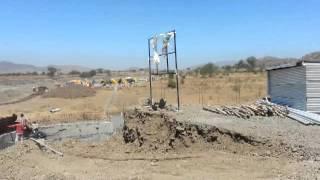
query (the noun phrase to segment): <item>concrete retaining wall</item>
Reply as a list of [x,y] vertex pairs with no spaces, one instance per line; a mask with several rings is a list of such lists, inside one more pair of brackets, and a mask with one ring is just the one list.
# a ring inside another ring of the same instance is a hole
[[45,133],[47,136],[47,140],[59,141],[61,140],[73,138],[72,139],[94,140],[106,139],[106,138],[111,136],[113,134],[114,130],[113,126],[111,122],[101,122],[97,121],[95,122],[87,122],[71,123],[57,124],[48,126],[40,127],[39,128],[40,131]]
[[[92,141],[97,141],[106,139],[110,137],[119,130],[121,130],[124,124],[124,121],[122,115],[118,116],[111,117],[111,121],[91,121],[71,123],[54,124],[50,125],[44,126],[39,127],[39,130],[47,135],[47,140],[52,141],[59,141],[69,139],[78,139]],[[15,132],[5,133],[7,134],[0,135],[0,150],[14,144],[15,136]]]
[[3,149],[10,146],[15,144],[15,131],[9,133],[7,133],[0,135],[0,149]]

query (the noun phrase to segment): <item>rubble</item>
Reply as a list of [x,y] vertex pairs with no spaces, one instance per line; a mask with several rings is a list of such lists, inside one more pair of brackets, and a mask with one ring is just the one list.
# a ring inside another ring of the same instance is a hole
[[213,107],[207,106],[209,107],[203,107],[203,110],[223,115],[230,116],[235,116],[239,118],[249,119],[250,117],[255,116],[264,116],[268,117],[273,116],[286,117],[288,113],[288,111],[286,107],[269,103],[264,101],[258,101],[254,104],[249,105],[233,106],[229,106]]

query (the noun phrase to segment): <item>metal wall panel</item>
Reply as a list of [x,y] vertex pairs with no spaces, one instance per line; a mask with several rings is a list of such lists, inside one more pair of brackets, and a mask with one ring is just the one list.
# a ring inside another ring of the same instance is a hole
[[320,64],[318,63],[307,63],[305,64],[306,70],[306,89],[307,107],[307,111],[311,112],[320,113]]
[[306,71],[304,66],[298,66],[294,67],[280,69],[277,69],[268,71],[268,92],[271,97],[271,101],[275,103],[284,105],[301,110],[306,110],[306,78],[305,73]]

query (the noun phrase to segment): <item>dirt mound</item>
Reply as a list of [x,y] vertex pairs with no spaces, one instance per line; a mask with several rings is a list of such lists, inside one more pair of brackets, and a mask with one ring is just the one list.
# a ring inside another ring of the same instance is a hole
[[128,145],[133,145],[136,149],[136,151],[155,152],[169,152],[167,151],[183,152],[189,149],[191,150],[196,148],[200,150],[212,149],[247,155],[267,157],[278,157],[283,156],[294,159],[302,160],[313,159],[316,155],[302,146],[292,146],[276,140],[248,136],[240,133],[219,127],[200,124],[192,124],[179,122],[175,120],[174,116],[158,111],[143,111],[135,109],[134,111],[126,113],[125,125],[123,129],[123,140]]
[[65,98],[70,99],[86,97],[94,96],[96,92],[94,89],[86,87],[80,86],[68,86],[66,87],[59,87],[55,89],[53,89],[43,95],[43,97],[48,98]]
[[152,112],[135,110],[135,111],[127,114],[125,124],[123,131],[123,138],[126,143],[132,143],[141,149],[163,151],[176,150],[201,144],[217,145],[235,143],[244,144],[248,146],[255,146],[262,143],[252,137],[245,136],[239,133],[225,129],[219,128],[212,126],[192,124],[178,122],[167,114],[156,112]]

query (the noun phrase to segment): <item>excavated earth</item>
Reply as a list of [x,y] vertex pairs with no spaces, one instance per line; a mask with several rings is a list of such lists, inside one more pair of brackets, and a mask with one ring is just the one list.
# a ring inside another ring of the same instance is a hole
[[137,109],[126,114],[126,118],[125,125],[123,129],[123,138],[125,143],[134,145],[136,147],[136,151],[155,151],[164,153],[170,151],[180,152],[185,151],[186,148],[191,149],[196,148],[204,150],[207,149],[212,149],[225,151],[247,155],[267,157],[285,157],[298,160],[306,160],[315,159],[318,155],[318,153],[313,151],[309,151],[302,146],[292,146],[282,141],[275,141],[270,139],[245,135],[235,131],[211,125],[197,123],[183,122],[177,121],[175,117],[168,114],[168,113],[156,111],[143,111]]
[[[310,137],[320,138],[319,127],[304,127],[291,120],[283,119],[279,121],[270,118],[245,120],[239,119],[228,119],[222,116],[216,116],[195,108],[185,108],[185,112],[154,111],[142,108],[130,111],[125,113],[125,123],[123,130],[108,140],[101,142],[85,142],[71,139],[60,142],[53,142],[48,144],[57,150],[63,152],[64,156],[60,157],[44,148],[40,148],[30,141],[6,149],[0,152],[0,179],[315,179],[320,178],[320,168],[319,143]],[[276,128],[281,135],[273,135]],[[310,139],[311,144],[307,143],[304,138]],[[292,136],[283,136],[289,132]],[[252,131],[251,125],[256,126]]]

